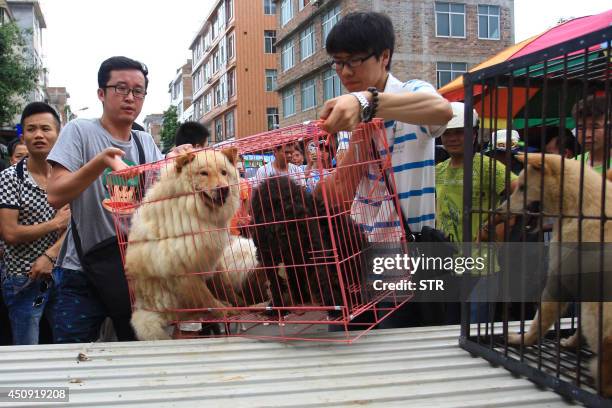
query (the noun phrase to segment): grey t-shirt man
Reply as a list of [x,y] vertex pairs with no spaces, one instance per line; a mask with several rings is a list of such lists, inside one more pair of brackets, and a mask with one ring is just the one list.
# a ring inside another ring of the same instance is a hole
[[[47,158],[49,162],[59,164],[71,172],[75,172],[105,149],[111,147],[119,148],[125,152],[124,161],[134,165],[139,163],[138,149],[132,137],[126,142],[115,139],[110,134],[101,124],[99,119],[76,119],[67,124],[62,130],[56,143]],[[115,228],[111,214],[103,208],[102,203],[105,197],[105,188],[101,176],[70,204],[73,218],[76,224],[81,241],[83,251],[86,252],[98,243],[115,235]],[[59,256],[59,264],[63,269],[82,270],[74,243],[70,226]],[[163,156],[155,144],[151,135],[141,131],[131,131],[140,139],[145,155],[146,163],[162,160]]]

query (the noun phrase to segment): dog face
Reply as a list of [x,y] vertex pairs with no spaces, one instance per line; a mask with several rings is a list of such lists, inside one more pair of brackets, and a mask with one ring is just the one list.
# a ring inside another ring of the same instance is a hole
[[[530,155],[517,155],[515,158],[525,164],[525,168],[520,174],[518,178],[518,186],[510,197],[510,209],[513,213],[522,211],[524,207],[536,202],[540,202],[543,206],[544,211],[549,212],[553,212],[558,211],[560,199],[561,171],[561,156],[557,155],[544,155],[542,160],[542,155],[538,154]],[[573,160],[565,160],[565,167],[571,167],[575,164]],[[499,208],[505,212],[507,203],[503,203]]]
[[235,202],[239,202],[239,175],[235,165],[237,158],[237,151],[234,147],[219,151],[209,150],[190,152],[176,158],[175,163],[175,169],[178,181],[182,186],[181,190],[188,192],[195,192],[201,199],[203,203],[209,210],[220,211],[229,206],[235,207]]

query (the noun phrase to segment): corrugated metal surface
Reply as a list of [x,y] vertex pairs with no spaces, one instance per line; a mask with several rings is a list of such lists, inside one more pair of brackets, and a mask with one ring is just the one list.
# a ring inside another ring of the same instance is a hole
[[[264,342],[243,338],[186,340],[178,341],[6,347],[0,350],[0,386],[70,386],[70,406],[178,406],[247,407],[270,406],[279,407],[332,406],[493,407],[509,406],[536,407],[568,405],[556,393],[541,390],[526,380],[514,377],[504,369],[491,367],[484,359],[474,358],[458,347],[459,326],[448,326],[374,331],[352,345],[342,344],[302,342],[292,343]],[[90,360],[77,362],[78,353],[85,353]],[[29,404],[20,403],[13,406],[24,408]]]

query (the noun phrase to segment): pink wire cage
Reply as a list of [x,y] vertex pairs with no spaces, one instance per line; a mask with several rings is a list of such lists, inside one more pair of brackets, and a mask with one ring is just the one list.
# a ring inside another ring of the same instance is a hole
[[[359,160],[349,165],[332,167],[332,157],[338,159],[345,152],[346,142],[323,131],[317,122],[299,124],[235,140],[173,158],[112,173],[106,180],[110,196],[106,204],[112,213],[123,258],[134,311],[140,308],[162,317],[174,329],[173,338],[209,336],[209,332],[197,331],[199,324],[220,326],[225,336],[243,336],[267,339],[352,342],[370,330],[411,298],[411,294],[392,290],[372,292],[369,288],[366,257],[381,243],[404,244],[406,235],[401,222],[389,228],[368,229],[382,212],[397,215],[398,197],[387,189],[384,178],[394,186],[394,181],[384,123],[377,119],[356,128],[349,137],[359,152]],[[233,176],[240,162],[246,174],[253,173],[249,166],[259,166],[275,152],[296,145],[303,146],[310,165],[294,168],[291,174],[266,174],[248,178]],[[344,184],[356,186],[365,181],[372,187],[365,196],[341,189]],[[195,325],[196,331],[182,330],[187,322]],[[411,279],[409,273],[396,279]],[[230,207],[232,213],[228,220],[226,209]]]

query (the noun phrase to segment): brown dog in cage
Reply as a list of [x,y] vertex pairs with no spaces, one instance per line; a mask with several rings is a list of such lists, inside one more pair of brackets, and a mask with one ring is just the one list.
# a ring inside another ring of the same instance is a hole
[[[562,158],[558,155],[544,155],[544,161],[541,155],[516,156],[527,165],[519,177],[519,186],[510,198],[510,208],[513,213],[522,211],[524,201],[528,204],[538,201],[542,204],[544,213],[552,215],[560,215],[559,210],[562,204],[563,216],[554,224],[552,242],[575,243],[579,240],[579,219],[579,200],[582,193],[582,215],[592,218],[582,220],[582,230],[581,243],[601,243],[601,229],[602,203],[605,203],[605,213],[607,217],[612,217],[612,182],[605,181],[606,196],[602,196],[602,175],[598,173],[588,166],[584,166],[584,177],[581,181],[581,162],[573,160],[564,160],[563,191],[561,191],[562,179]],[[582,302],[580,322],[583,334],[589,346],[595,354],[599,354],[599,322],[602,318],[602,373],[603,393],[607,396],[612,396],[612,359],[608,358],[612,353],[612,308],[612,302]],[[541,306],[524,338],[519,334],[509,334],[507,343],[533,345],[538,341],[538,336],[545,334],[568,305],[550,301],[542,301]],[[558,273],[560,269],[552,253],[548,279],[543,296],[546,299],[559,278]],[[612,222],[606,221],[603,228],[603,238],[606,243],[612,243]],[[562,341],[562,345],[570,346],[578,339],[576,335]],[[593,358],[590,368],[597,379],[597,358]],[[605,280],[610,281],[609,269],[604,268]],[[569,278],[561,272],[561,281]],[[599,313],[602,304],[603,318]],[[499,208],[506,208],[504,204]],[[576,270],[572,276],[576,276]]]
[[[134,297],[132,322],[137,338],[141,340],[154,340],[171,338],[165,329],[171,321],[179,319],[185,320],[201,318],[209,307],[212,315],[220,316],[223,312],[216,309],[229,307],[211,293],[206,281],[211,278],[223,254],[231,245],[232,239],[228,231],[231,218],[236,212],[240,204],[239,193],[239,176],[236,168],[237,150],[233,148],[220,151],[209,150],[190,152],[178,157],[161,170],[159,179],[148,191],[133,218],[129,234],[125,263],[125,268]],[[241,284],[230,279],[226,282],[228,286]],[[192,312],[180,312],[181,309],[198,309]]]
[[[266,268],[271,294],[271,307],[297,307],[308,304],[320,304],[324,306],[340,306],[344,304],[338,273],[343,275],[345,284],[359,280],[354,274],[359,268],[348,259],[362,250],[368,241],[364,235],[348,214],[337,214],[331,217],[331,228],[324,204],[312,194],[288,176],[266,179],[253,189],[251,206],[254,225],[249,229],[256,246],[258,259],[261,266]],[[342,261],[339,273],[336,267],[333,249],[332,240],[335,241],[338,258]],[[339,308],[327,312],[331,316],[339,316]]]

